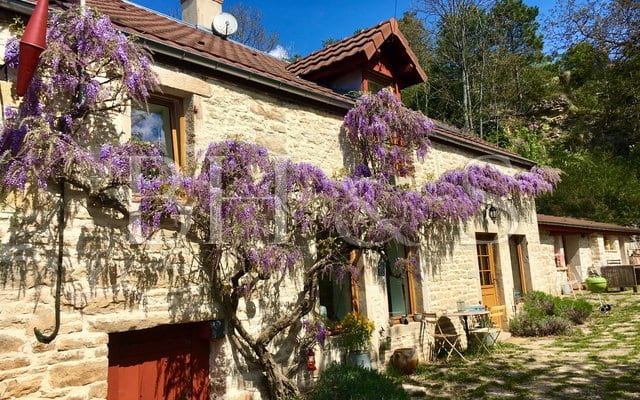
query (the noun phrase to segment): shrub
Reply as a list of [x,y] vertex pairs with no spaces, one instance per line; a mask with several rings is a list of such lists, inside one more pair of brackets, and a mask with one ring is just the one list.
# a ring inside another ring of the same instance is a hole
[[376,371],[339,364],[334,364],[322,371],[314,389],[310,394],[308,400],[333,400],[338,399],[361,400],[409,400],[409,396],[399,384],[389,377]]
[[525,297],[525,301],[523,309],[526,313],[537,316],[541,317],[545,315],[550,316],[554,315],[556,306],[555,297],[545,293],[537,291],[535,291]]
[[561,299],[556,300],[556,314],[568,318],[573,324],[583,324],[592,312],[593,310],[593,305],[587,301],[583,300]]
[[533,336],[546,336],[566,334],[571,329],[571,323],[565,318],[557,316],[536,316],[523,312],[511,319],[509,325],[510,331],[513,335],[530,337]]
[[593,305],[584,300],[564,299],[540,292],[533,292],[526,296],[522,312],[510,320],[510,329],[511,333],[517,336],[542,336],[557,335],[567,333],[570,329],[572,324],[580,324],[584,323],[593,310]]

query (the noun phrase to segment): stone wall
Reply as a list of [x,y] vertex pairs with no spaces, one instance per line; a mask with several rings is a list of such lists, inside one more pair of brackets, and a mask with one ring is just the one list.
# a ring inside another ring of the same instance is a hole
[[[33,335],[33,327],[46,330],[53,326],[53,299],[55,276],[56,226],[55,219],[57,196],[52,194],[34,203],[18,198],[9,199],[0,213],[0,261],[2,268],[0,295],[0,398],[45,398],[98,399],[107,396],[108,333],[148,328],[164,324],[208,320],[222,317],[210,299],[206,282],[202,282],[203,271],[196,258],[198,248],[169,232],[162,232],[152,243],[132,244],[124,228],[69,190],[69,220],[65,233],[64,276],[61,336],[49,346],[37,343]],[[340,133],[342,116],[268,94],[206,77],[188,74],[171,67],[158,67],[164,92],[185,98],[188,154],[192,157],[214,140],[233,138],[256,142],[277,155],[315,164],[331,175],[345,165]],[[548,252],[538,235],[533,200],[517,204],[495,200],[501,211],[497,225],[480,216],[464,225],[433,227],[433,233],[419,248],[420,267],[423,278],[416,287],[419,311],[441,313],[455,310],[458,299],[475,305],[481,300],[475,244],[475,232],[498,233],[498,275],[500,295],[510,314],[513,307],[513,283],[507,239],[509,235],[526,235],[531,283],[534,290],[558,291],[553,278],[555,270]],[[373,339],[374,361],[381,367],[396,348],[418,345],[424,361],[429,353],[430,339],[421,329],[433,330],[433,325],[414,322],[406,326],[389,326],[385,281],[372,272],[377,261],[370,257],[364,266],[362,309],[377,325]],[[245,371],[227,344],[218,349],[211,379],[220,383],[229,398],[256,392],[258,375]],[[438,176],[446,170],[466,166],[474,156],[457,148],[436,144],[424,163],[418,164],[415,185]],[[381,327],[392,337],[392,349],[378,353]],[[279,294],[283,301],[295,295],[296,283],[279,287]],[[511,174],[520,170],[499,159],[485,159]],[[128,117],[127,113],[114,119],[122,132],[129,132]],[[6,18],[0,30],[0,41],[7,37]],[[258,330],[261,314],[255,320],[243,316]],[[3,83],[3,94],[10,85]]]

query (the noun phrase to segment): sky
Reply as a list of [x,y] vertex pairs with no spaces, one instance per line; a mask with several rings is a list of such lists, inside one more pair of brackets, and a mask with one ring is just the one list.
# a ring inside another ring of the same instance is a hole
[[[413,9],[415,5],[415,0],[397,0],[397,15],[396,11],[396,0],[309,0],[305,1],[281,0],[268,1],[250,0],[225,0],[223,10],[241,2],[261,10],[263,14],[263,23],[269,32],[278,32],[280,39],[281,45],[289,55],[297,54],[304,56],[322,47],[322,41],[328,38],[340,39],[352,35],[356,30],[373,26],[396,15],[399,19],[404,12]],[[168,15],[179,16],[180,0],[128,0]],[[554,0],[525,0],[525,4],[539,6],[542,15],[548,13],[554,6]]]

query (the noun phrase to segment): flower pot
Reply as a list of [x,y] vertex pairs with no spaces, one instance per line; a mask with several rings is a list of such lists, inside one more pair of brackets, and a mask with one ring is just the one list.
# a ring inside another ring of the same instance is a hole
[[421,322],[423,318],[423,315],[420,313],[415,313],[413,317],[414,321],[417,322]]
[[394,352],[390,359],[390,364],[398,370],[407,375],[411,375],[415,370],[418,364],[418,352],[413,348],[402,348],[394,351]]
[[360,367],[367,369],[372,369],[370,353],[367,351],[349,351],[346,356],[346,361],[347,365]]
[[605,291],[607,287],[607,281],[604,277],[591,276],[586,279],[585,284],[588,290],[594,293],[600,293]]

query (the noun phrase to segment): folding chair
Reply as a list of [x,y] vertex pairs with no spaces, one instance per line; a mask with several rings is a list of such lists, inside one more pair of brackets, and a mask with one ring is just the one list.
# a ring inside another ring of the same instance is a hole
[[[488,335],[489,330],[474,330],[470,331],[471,336],[476,342],[480,344],[481,348],[488,354],[492,353],[489,347],[494,347],[497,341],[499,337],[502,330],[496,330],[497,335],[496,333],[495,337]],[[489,338],[488,344],[485,338]],[[480,335],[486,333],[487,335]]]
[[458,349],[457,346],[460,342],[461,334],[457,333],[447,333],[443,332],[440,325],[440,321],[438,320],[435,327],[433,336],[434,340],[434,351],[436,359],[442,349],[446,354],[446,361],[448,362],[452,355],[454,351],[465,361],[468,361]]

